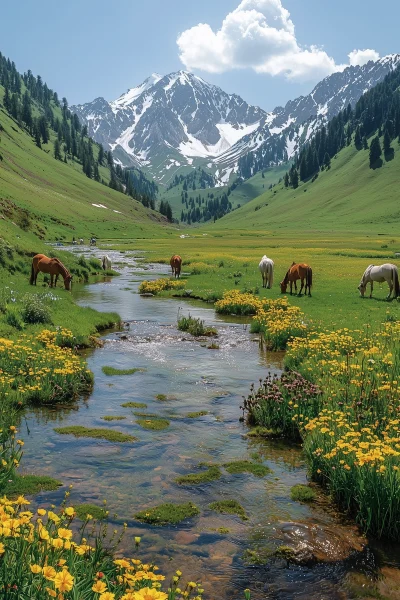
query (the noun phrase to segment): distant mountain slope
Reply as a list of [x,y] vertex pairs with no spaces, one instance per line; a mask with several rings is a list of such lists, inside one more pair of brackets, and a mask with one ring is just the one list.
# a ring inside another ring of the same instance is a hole
[[250,105],[237,95],[227,93],[192,74],[182,71],[162,77],[154,74],[139,86],[131,89],[111,103],[100,97],[90,103],[72,107],[82,122],[88,125],[90,135],[113,151],[114,157],[124,165],[144,167],[159,181],[168,184],[176,173],[185,172],[196,166],[209,169],[215,176],[219,184],[226,184],[235,172],[246,179],[258,171],[281,163],[291,158],[302,145],[322,123],[328,121],[348,104],[354,105],[361,95],[381,80],[400,63],[400,55],[395,54],[361,66],[352,66],[321,81],[310,94],[289,102],[283,107],[277,107],[271,114]]

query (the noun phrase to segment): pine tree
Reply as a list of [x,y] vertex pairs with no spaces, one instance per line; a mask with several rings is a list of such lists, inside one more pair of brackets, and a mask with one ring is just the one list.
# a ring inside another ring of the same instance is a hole
[[62,160],[61,152],[61,148],[59,140],[58,141],[57,137],[54,143],[54,155],[55,159],[60,160]]
[[329,169],[331,165],[331,159],[328,153],[326,152],[325,154],[323,163],[326,168]]
[[5,87],[5,91],[3,101],[4,106],[7,112],[11,112],[11,99],[8,87]]
[[367,137],[364,134],[362,141],[362,146],[364,150],[368,150],[369,148]]
[[307,179],[308,173],[308,165],[307,165],[305,153],[303,153],[302,156],[299,167],[300,173],[300,178],[303,182],[304,181]]
[[286,173],[284,179],[284,184],[286,188],[289,186],[289,176],[287,172]]
[[295,189],[297,189],[299,184],[299,178],[297,169],[294,169],[292,175],[292,187]]
[[98,162],[99,165],[103,165],[104,157],[104,149],[102,145],[103,144],[99,144]]
[[383,144],[384,150],[385,155],[390,154],[392,150],[391,145],[391,140],[390,135],[388,129],[385,129]]
[[376,137],[372,139],[370,146],[369,160],[370,168],[373,168],[382,155],[382,151],[380,143],[379,136],[376,136]]
[[166,202],[166,210],[165,215],[170,223],[173,219],[173,215],[171,207],[169,203],[170,202]]
[[22,113],[21,116],[22,120],[26,125],[27,129],[28,128],[30,132],[32,128],[33,119],[32,121],[31,105],[30,96],[28,91],[26,90],[23,97],[22,109]]
[[360,128],[358,125],[356,128],[354,141],[356,149],[359,150],[361,150],[362,146],[362,139],[361,135]]

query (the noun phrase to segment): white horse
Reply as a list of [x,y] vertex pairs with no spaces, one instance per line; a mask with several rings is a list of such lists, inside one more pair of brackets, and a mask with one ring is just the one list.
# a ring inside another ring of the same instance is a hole
[[83,245],[84,243],[83,237],[82,239],[81,237],[79,241],[80,245]]
[[388,263],[380,266],[369,265],[365,271],[358,287],[361,297],[365,297],[364,296],[368,282],[371,286],[370,299],[372,296],[374,282],[387,282],[389,286],[389,294],[386,298],[389,300],[393,291],[394,291],[394,298],[400,297],[400,290],[398,270],[396,265]]
[[108,255],[106,255],[102,257],[102,269],[105,270],[110,270],[111,268],[111,260]]
[[264,255],[261,260],[259,264],[259,269],[261,273],[263,282],[263,288],[271,289],[273,282],[273,276],[274,264],[273,260]]

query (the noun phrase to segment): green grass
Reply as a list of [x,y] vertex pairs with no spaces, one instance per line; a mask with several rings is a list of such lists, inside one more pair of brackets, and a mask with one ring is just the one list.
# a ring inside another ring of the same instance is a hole
[[176,478],[175,482],[181,485],[196,485],[206,483],[217,480],[221,477],[221,472],[218,466],[214,465],[208,468],[208,469],[194,473],[192,473]]
[[138,521],[154,525],[164,526],[169,525],[175,525],[185,520],[199,515],[200,511],[198,507],[189,501],[188,503],[179,504],[167,503],[151,508],[143,510],[135,514],[135,517]]
[[257,477],[263,477],[270,473],[271,473],[271,469],[264,465],[246,460],[240,460],[236,461],[232,461],[224,464],[224,468],[231,474],[247,473],[251,473]]
[[128,402],[121,404],[121,407],[126,408],[139,408],[137,409],[143,408],[147,408],[147,404],[138,402]]
[[243,520],[249,520],[244,509],[236,500],[222,500],[220,501],[216,501],[210,504],[209,507],[212,510],[224,514],[231,514],[239,516]]
[[91,517],[97,520],[102,520],[106,519],[108,513],[105,509],[96,505],[92,504],[79,504],[74,506],[75,511],[78,518],[83,521],[87,521],[87,515],[91,515]]
[[302,502],[312,502],[316,497],[316,493],[313,489],[306,485],[301,484],[297,484],[291,488],[290,494],[292,500]]
[[55,428],[54,431],[63,435],[73,435],[76,437],[84,437],[98,439],[104,439],[113,442],[133,442],[138,439],[133,436],[111,429],[101,428],[89,428],[81,426],[69,426],[67,427]]
[[21,495],[35,495],[42,491],[54,491],[63,485],[62,482],[48,476],[26,475],[15,475],[13,481],[8,483],[4,490],[4,495],[12,499]]
[[159,431],[169,428],[170,423],[167,419],[157,418],[141,418],[136,420],[136,423],[143,428],[148,430]]
[[192,335],[197,337],[200,336],[216,336],[218,331],[214,328],[205,326],[204,321],[198,318],[191,317],[190,313],[188,317],[183,316],[179,318],[177,327],[179,330],[187,332]]
[[142,372],[146,370],[142,368],[121,369],[117,369],[113,367],[109,366],[102,366],[102,371],[105,375],[110,376],[116,376],[129,375],[133,374],[137,372]]
[[191,412],[186,415],[187,418],[192,418],[190,419],[198,418],[204,416],[208,414],[208,411],[199,411],[195,412]]
[[164,394],[158,394],[154,397],[158,400],[161,401],[165,401],[167,400],[167,396]]
[[126,419],[126,417],[124,416],[115,416],[108,415],[101,417],[102,420],[109,421],[118,421]]

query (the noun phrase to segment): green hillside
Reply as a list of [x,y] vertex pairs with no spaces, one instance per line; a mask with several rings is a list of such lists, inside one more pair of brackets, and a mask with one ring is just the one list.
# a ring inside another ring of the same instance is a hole
[[[145,209],[141,203],[85,176],[75,162],[67,164],[54,158],[53,153],[53,139],[39,149],[35,144],[33,139],[0,107],[0,155],[0,197],[2,217],[0,221],[0,235],[8,235],[2,230],[6,221],[14,221],[15,213],[22,210],[28,211],[24,223],[24,228],[38,233],[41,237],[48,239],[96,236],[101,238],[125,236],[138,237],[153,235],[152,226],[156,223],[164,223],[165,219],[158,213]],[[5,90],[0,89],[0,103]],[[108,208],[95,207],[96,203]]]
[[[262,194],[242,208],[226,216],[217,222],[215,227],[220,230],[233,230],[237,229],[258,230],[265,228],[278,230],[283,229],[298,231],[302,235],[322,230],[328,232],[362,230],[367,234],[376,235],[377,232],[397,234],[400,220],[399,186],[400,152],[395,152],[393,160],[384,163],[381,168],[369,169],[368,150],[357,151],[353,145],[343,149],[332,162],[330,170],[321,172],[314,182],[301,183],[297,189],[287,188],[282,183],[271,190]],[[399,148],[398,142],[394,142],[393,146]]]

